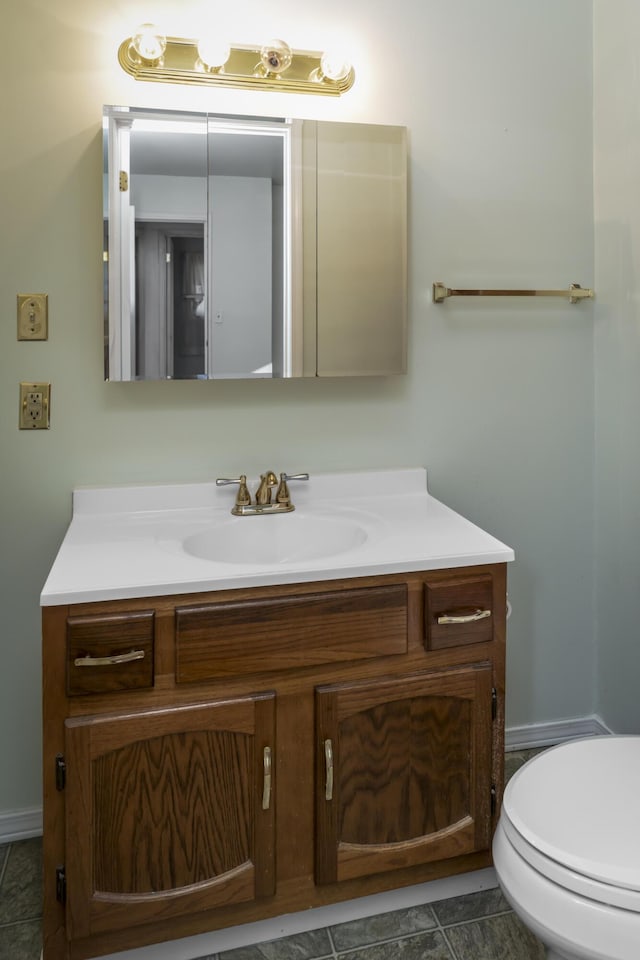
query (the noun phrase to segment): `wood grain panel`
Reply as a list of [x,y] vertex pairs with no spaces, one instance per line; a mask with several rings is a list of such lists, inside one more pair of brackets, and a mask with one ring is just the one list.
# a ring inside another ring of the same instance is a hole
[[425,696],[393,701],[348,717],[340,726],[340,784],[341,812],[339,827],[341,842],[367,844],[398,843],[440,831],[468,816],[470,811],[470,765],[471,711],[469,701],[456,697]]
[[[217,731],[197,731],[140,741],[98,757],[94,763],[93,780],[94,825],[96,833],[94,875],[96,890],[125,894],[140,894],[165,891],[203,882],[235,869],[250,859],[251,849],[250,827],[253,814],[253,799],[250,788],[252,769],[252,744],[248,735]],[[210,830],[210,820],[225,824],[224,834]]]
[[286,670],[339,661],[348,661],[407,653],[407,589],[405,583],[387,586],[354,589],[303,596],[280,597],[275,599],[176,608],[177,682],[186,682],[278,670]]

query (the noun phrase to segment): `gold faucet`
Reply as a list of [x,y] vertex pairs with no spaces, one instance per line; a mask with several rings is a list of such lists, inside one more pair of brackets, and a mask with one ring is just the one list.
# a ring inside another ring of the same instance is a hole
[[267,471],[266,473],[261,475],[261,480],[256,492],[255,501],[256,505],[266,505],[271,504],[271,488],[275,486],[278,482],[276,475],[273,471]]
[[[256,491],[255,502],[252,502],[245,475],[233,479],[225,478],[216,478],[216,486],[238,484],[239,488],[231,514],[238,516],[253,516],[271,513],[284,513],[293,511],[296,507],[292,504],[287,481],[309,479],[309,473],[290,475],[281,472],[279,481],[273,471],[268,471],[261,475],[259,486]],[[275,502],[272,502],[272,488],[277,485]]]

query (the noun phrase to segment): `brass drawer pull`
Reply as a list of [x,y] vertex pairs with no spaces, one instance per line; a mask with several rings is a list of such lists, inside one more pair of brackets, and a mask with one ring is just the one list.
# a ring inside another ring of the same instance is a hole
[[262,810],[268,810],[270,806],[271,794],[271,769],[272,765],[271,758],[271,748],[267,746],[263,751],[263,762],[264,774],[263,785]]
[[333,778],[334,774],[333,763],[333,751],[331,738],[324,741],[326,773],[326,777],[325,800],[333,800]]
[[87,656],[74,659],[74,666],[81,667],[107,666],[123,664],[144,659],[145,655],[145,650],[133,650],[124,654],[114,655],[106,657],[97,657]]
[[491,616],[491,610],[487,609],[477,609],[473,612],[466,615],[451,615],[445,614],[438,617],[436,622],[439,624],[464,624],[479,621],[487,618]]

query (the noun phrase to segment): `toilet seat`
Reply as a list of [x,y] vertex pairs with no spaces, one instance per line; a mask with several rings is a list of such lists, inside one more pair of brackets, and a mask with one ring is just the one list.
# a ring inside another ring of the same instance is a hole
[[540,754],[515,773],[505,791],[501,821],[508,840],[522,857],[537,871],[564,888],[595,901],[640,913],[640,736],[606,736],[566,743]]

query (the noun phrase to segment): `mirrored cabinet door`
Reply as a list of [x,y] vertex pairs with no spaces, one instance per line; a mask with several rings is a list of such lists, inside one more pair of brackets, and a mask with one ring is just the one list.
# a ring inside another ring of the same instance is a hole
[[404,128],[377,125],[322,122],[317,124],[317,372],[319,376],[375,375],[403,372],[406,353],[406,149]]
[[294,274],[292,251],[295,244],[293,216],[294,192],[301,190],[296,144],[298,121],[275,124],[255,122],[251,124],[210,117],[208,123],[209,191],[208,232],[209,238],[208,373],[213,378],[287,377],[293,374],[293,325],[297,320],[293,293],[299,280]]

